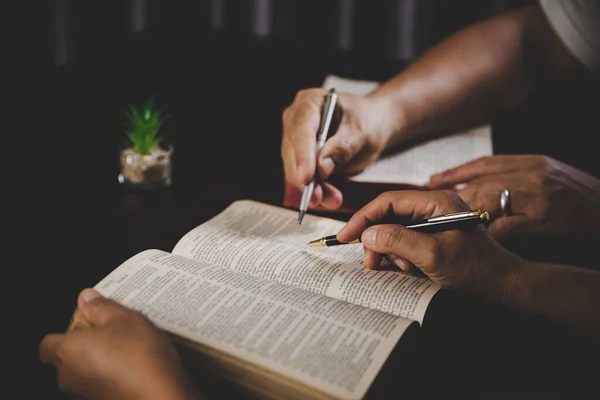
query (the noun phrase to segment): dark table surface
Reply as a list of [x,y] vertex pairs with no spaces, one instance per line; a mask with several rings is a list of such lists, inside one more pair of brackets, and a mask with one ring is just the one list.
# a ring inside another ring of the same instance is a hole
[[[14,374],[24,398],[60,398],[52,368],[39,364],[36,347],[45,333],[65,330],[80,289],[91,286],[128,257],[145,248],[171,249],[183,234],[218,213],[234,200],[247,198],[281,205],[283,190],[283,177],[280,157],[281,111],[292,101],[297,89],[319,85],[328,72],[365,79],[385,79],[402,66],[397,63],[381,61],[375,68],[370,60],[357,60],[345,54],[316,54],[301,45],[236,41],[227,37],[195,42],[196,51],[189,51],[190,44],[177,46],[159,42],[152,51],[159,56],[148,57],[146,47],[128,49],[121,59],[83,64],[40,74],[24,105],[32,109],[22,121],[19,136],[26,143],[37,142],[35,154],[17,154],[13,172],[18,190],[7,190],[16,207],[8,218],[14,224],[12,249],[19,256],[9,258],[20,284],[7,287],[15,315],[7,334],[16,336],[19,344],[8,353],[16,354]],[[451,397],[512,398],[560,398],[586,391],[598,371],[596,353],[583,339],[523,315],[472,300],[455,298],[445,293],[434,300],[422,328],[421,355],[405,362],[414,367],[398,379],[398,385],[413,384],[421,394],[436,393]],[[575,90],[589,90],[589,83],[574,82],[542,93],[534,104],[494,121],[494,146],[496,152],[553,152],[590,170],[598,165],[586,152],[590,147],[561,146],[554,133],[566,130],[589,131],[594,108],[587,101],[577,106],[563,100]],[[153,94],[173,112],[169,127],[175,145],[173,186],[150,192],[134,192],[117,184],[117,150],[121,113],[129,101],[138,103]],[[545,142],[524,139],[523,133],[532,129],[549,131]],[[567,110],[577,116],[578,129],[559,115]],[[323,62],[310,62],[317,56]]]

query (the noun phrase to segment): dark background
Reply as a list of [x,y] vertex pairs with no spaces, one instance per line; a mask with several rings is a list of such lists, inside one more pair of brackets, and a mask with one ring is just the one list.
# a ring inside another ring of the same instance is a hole
[[[299,89],[320,85],[327,74],[380,81],[389,78],[438,41],[463,26],[525,2],[504,0],[379,0],[319,0],[218,0],[189,2],[158,0],[93,1],[55,0],[43,2],[21,2],[23,9],[13,15],[20,28],[7,38],[17,44],[17,56],[9,59],[17,72],[8,80],[19,85],[13,100],[17,122],[10,130],[10,149],[4,190],[10,239],[5,254],[8,273],[5,288],[7,297],[6,343],[12,364],[10,383],[16,383],[22,395],[37,393],[37,398],[58,398],[54,374],[37,361],[37,345],[45,333],[65,330],[80,288],[91,286],[122,261],[142,249],[154,247],[170,250],[181,235],[223,209],[230,201],[245,197],[277,204],[282,200],[283,180],[280,158],[281,114]],[[515,111],[493,121],[495,152],[546,153],[595,173],[599,170],[594,148],[585,142],[597,132],[598,82],[592,75],[543,89]],[[117,155],[123,110],[129,102],[139,104],[153,94],[172,111],[169,130],[176,149],[174,183],[172,189],[149,194],[133,194],[117,184]],[[544,140],[526,139],[531,132],[541,132]]]

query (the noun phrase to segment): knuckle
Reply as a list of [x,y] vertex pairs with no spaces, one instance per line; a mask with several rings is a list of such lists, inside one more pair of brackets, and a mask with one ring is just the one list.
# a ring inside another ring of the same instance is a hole
[[301,125],[307,121],[310,117],[313,111],[312,107],[311,107],[307,105],[302,105],[298,107],[290,118],[290,122],[292,126],[297,126]]
[[460,197],[457,192],[454,191],[449,189],[443,189],[438,192],[441,198],[447,201],[452,202],[456,202]]
[[394,199],[394,196],[392,192],[387,191],[378,195],[375,201],[383,206],[387,207],[387,205],[392,203]]
[[470,207],[472,207],[477,208],[481,202],[479,189],[477,188],[469,188],[469,190],[466,190],[460,193],[460,197],[462,201],[466,203]]
[[313,110],[314,100],[313,101],[314,95],[310,94],[312,89],[306,89],[298,92],[295,98],[293,103],[285,108],[282,113],[282,121],[284,126],[297,124],[298,122],[304,120],[302,119]]
[[295,101],[301,101],[306,98],[309,94],[311,90],[312,89],[300,89],[296,94],[294,102]]
[[443,172],[443,176],[448,179],[454,179],[457,174],[456,168],[451,168]]
[[365,152],[368,156],[370,158],[376,159],[381,148],[382,147],[375,137],[368,137],[364,140],[363,147]]
[[[467,211],[469,208],[469,204],[462,198],[458,192],[450,189],[439,190],[440,196],[440,202],[451,210],[458,211]],[[478,198],[477,189],[475,189],[475,193],[472,194],[470,198],[473,200]]]
[[349,162],[354,152],[354,147],[350,141],[346,139],[341,139],[335,143],[334,149],[334,153],[333,157],[335,157],[340,164],[345,164]]
[[495,159],[495,157],[491,156],[481,156],[478,160],[483,166],[487,166],[493,163]]
[[379,230],[378,237],[377,236],[378,247],[389,250],[393,249],[398,246],[398,244],[402,242],[403,238],[403,234],[402,230],[394,228],[390,226]]
[[323,93],[323,89],[319,88],[309,88],[307,89],[302,89],[298,91],[295,97],[295,102],[298,101],[302,101],[311,100],[318,97],[319,96]]
[[489,167],[493,160],[490,156],[484,156],[477,158],[473,163],[473,165],[474,169],[479,170],[483,170],[488,168],[486,167]]
[[303,89],[298,91],[292,104],[285,109],[282,114],[282,117],[284,125],[289,125],[296,126],[301,124],[307,120],[319,114],[318,102],[321,97],[323,90],[318,88],[311,88],[309,89]]
[[322,95],[324,90],[321,88],[317,88],[311,87],[313,88],[302,89],[298,90],[298,93],[296,93],[296,98],[299,99],[312,99],[321,95]]
[[537,190],[541,190],[545,187],[546,187],[548,183],[547,181],[548,181],[545,175],[537,170],[536,170],[528,172],[526,179],[532,187],[536,188]]

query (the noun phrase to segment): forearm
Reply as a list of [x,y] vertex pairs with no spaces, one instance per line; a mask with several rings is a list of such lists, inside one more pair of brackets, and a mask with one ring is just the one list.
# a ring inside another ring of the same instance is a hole
[[561,46],[537,5],[532,5],[468,27],[445,39],[396,76],[375,90],[369,97],[380,103],[389,111],[390,122],[386,129],[389,133],[387,147],[446,133],[489,121],[498,114],[513,108],[529,96],[540,83],[577,68],[576,63]]
[[506,281],[503,292],[489,299],[524,312],[535,314],[554,322],[584,332],[596,335],[600,334],[600,272],[588,268],[566,265],[528,262],[516,270]]

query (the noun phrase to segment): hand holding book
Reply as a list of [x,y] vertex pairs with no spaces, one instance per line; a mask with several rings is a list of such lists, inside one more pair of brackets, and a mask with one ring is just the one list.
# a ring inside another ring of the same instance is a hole
[[40,344],[40,358],[45,363],[51,363],[56,366],[62,391],[78,398],[95,399],[119,399],[132,398],[186,400],[200,400],[201,398],[186,372],[172,343],[147,317],[106,298],[93,289],[86,289],[79,294],[77,309],[72,324],[73,331],[47,335]]

